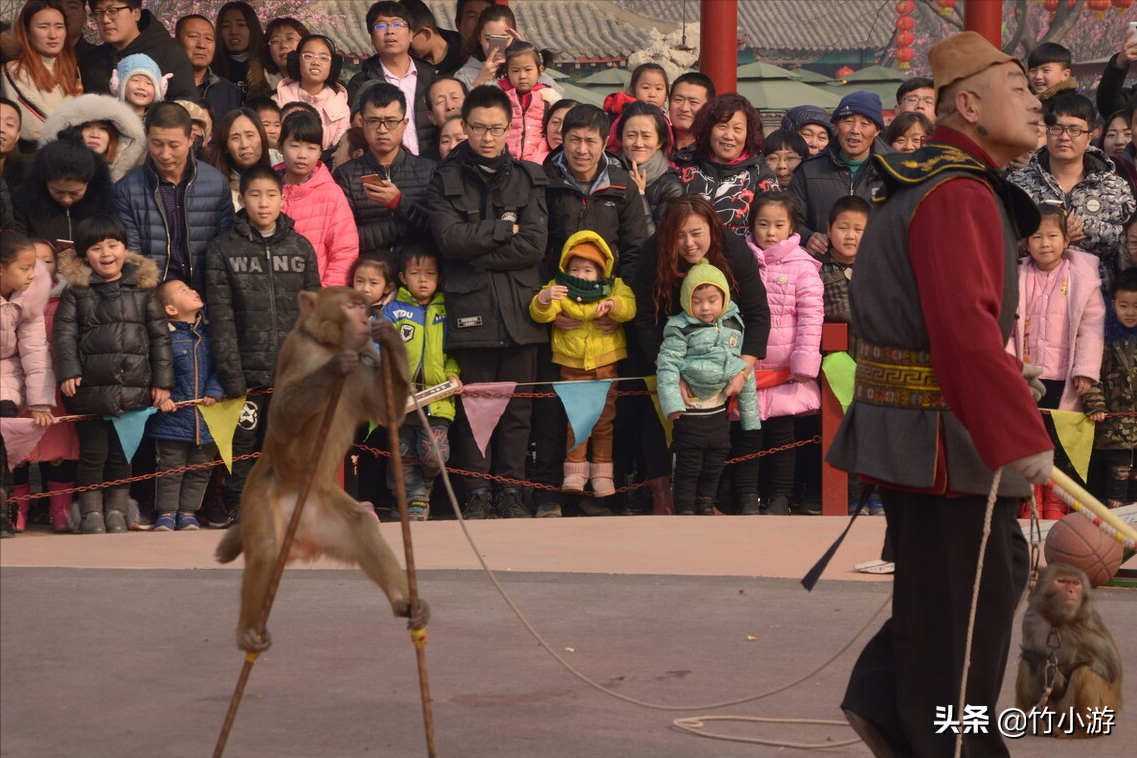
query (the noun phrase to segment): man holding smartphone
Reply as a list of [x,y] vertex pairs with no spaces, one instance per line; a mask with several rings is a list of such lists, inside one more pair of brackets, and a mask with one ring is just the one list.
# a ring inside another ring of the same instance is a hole
[[360,115],[368,149],[365,154],[344,164],[335,171],[334,177],[347,198],[359,230],[360,256],[394,256],[401,244],[416,239],[429,237],[424,198],[435,163],[409,153],[402,144],[405,131],[408,127],[405,95],[395,86],[384,81],[368,84],[359,94]]
[[1102,118],[1108,119],[1112,113],[1125,110],[1133,97],[1137,96],[1137,86],[1125,88],[1124,83],[1129,73],[1132,63],[1137,60],[1137,21],[1132,21],[1126,27],[1119,52],[1111,57],[1103,72],[1096,93],[1096,107]]

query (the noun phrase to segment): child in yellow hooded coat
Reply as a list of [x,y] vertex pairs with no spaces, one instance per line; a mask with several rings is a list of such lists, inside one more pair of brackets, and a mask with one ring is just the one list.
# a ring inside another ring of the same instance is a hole
[[[551,323],[560,313],[579,322],[578,327],[565,331],[555,327],[551,332],[552,361],[561,367],[561,378],[566,381],[613,379],[617,376],[616,362],[627,357],[627,343],[622,325],[607,333],[597,325],[596,320],[606,315],[621,324],[633,319],[636,309],[633,291],[620,279],[612,276],[614,258],[605,240],[593,231],[583,230],[572,235],[565,243],[556,275],[533,299],[530,305],[530,315],[537,323]],[[588,439],[576,441],[570,425],[568,432],[568,452],[564,467],[563,490],[570,492],[581,492],[590,480],[594,496],[603,497],[614,494],[612,453],[615,400],[612,385],[600,416]],[[589,440],[592,444],[592,462],[588,458]]]

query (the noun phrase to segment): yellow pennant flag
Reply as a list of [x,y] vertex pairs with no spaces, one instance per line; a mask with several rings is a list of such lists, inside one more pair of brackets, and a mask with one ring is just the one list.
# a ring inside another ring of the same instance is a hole
[[245,397],[220,401],[209,406],[198,404],[196,408],[204,420],[218,447],[219,453],[228,470],[232,472],[232,461],[233,457],[232,446],[233,437],[246,402]]
[[1087,480],[1089,460],[1091,456],[1096,424],[1081,412],[1052,410],[1050,414],[1055,427],[1060,444],[1082,480]]
[[670,449],[672,441],[673,422],[664,415],[660,404],[657,392],[657,377],[653,375],[644,377],[644,381],[647,388],[652,394],[650,396],[655,409],[663,427],[667,444]]

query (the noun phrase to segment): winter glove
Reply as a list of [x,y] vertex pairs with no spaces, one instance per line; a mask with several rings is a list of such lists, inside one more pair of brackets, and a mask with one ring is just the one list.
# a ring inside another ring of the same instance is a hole
[[1046,395],[1046,388],[1038,378],[1042,371],[1042,367],[1023,362],[1022,375],[1026,381],[1030,390],[1034,402],[1037,403]]
[[1053,466],[1054,450],[1048,450],[1011,461],[1008,465],[1024,477],[1031,485],[1042,485],[1049,481],[1050,472]]

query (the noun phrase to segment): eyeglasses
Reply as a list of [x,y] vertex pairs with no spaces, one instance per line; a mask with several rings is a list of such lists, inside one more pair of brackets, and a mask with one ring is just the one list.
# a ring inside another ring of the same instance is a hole
[[274,47],[279,47],[289,43],[293,43],[297,42],[301,39],[300,35],[295,34],[291,34],[284,37],[272,37],[268,42],[269,46]]
[[381,118],[374,117],[370,118],[366,118],[362,121],[366,127],[378,131],[392,131],[406,122],[406,117],[402,118]]
[[396,31],[408,28],[408,24],[400,21],[385,23],[383,22],[377,23],[373,26],[373,30],[381,32],[388,30]]
[[509,130],[509,126],[487,126],[467,124],[467,127],[474,136],[483,136],[488,132],[493,136],[500,137],[506,134]]
[[122,10],[130,10],[130,6],[110,6],[100,10],[95,10],[90,13],[90,16],[97,21],[105,19],[108,20],[114,20]]
[[1047,134],[1054,137],[1059,137],[1064,133],[1068,134],[1071,138],[1075,139],[1083,135],[1089,133],[1090,130],[1075,126],[1050,125],[1046,129]]
[[318,53],[305,52],[300,55],[301,59],[307,62],[318,61],[322,63],[329,63],[332,59],[331,55],[324,53]]
[[924,97],[912,95],[908,95],[901,99],[901,103],[909,105],[913,105],[922,104],[931,106],[935,106],[935,98],[931,96],[924,96]]

